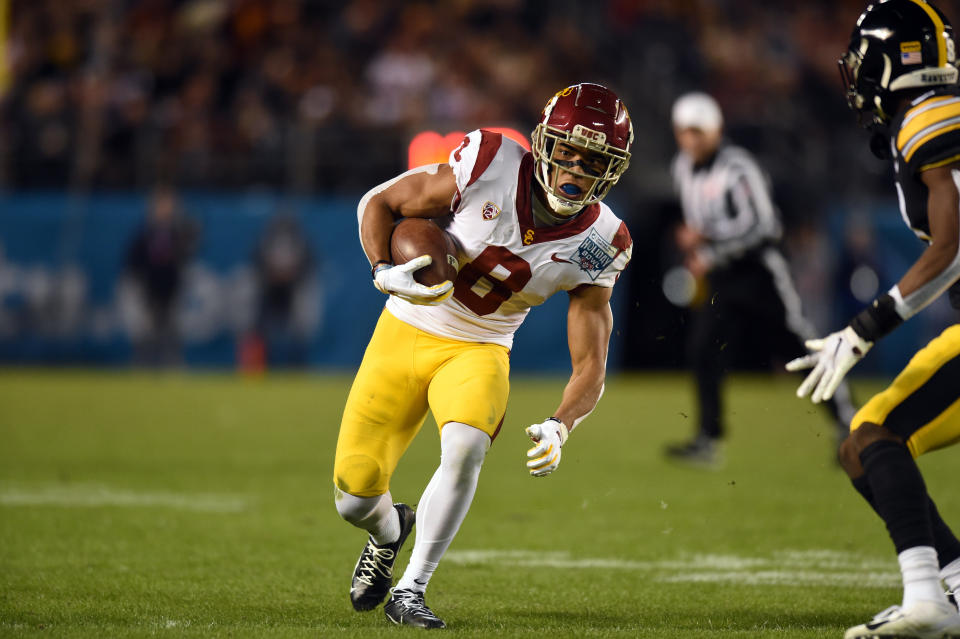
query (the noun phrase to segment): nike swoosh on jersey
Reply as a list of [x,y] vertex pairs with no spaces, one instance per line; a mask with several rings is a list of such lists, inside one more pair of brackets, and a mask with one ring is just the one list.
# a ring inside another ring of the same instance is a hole
[[551,260],[555,262],[562,263],[573,264],[573,262],[569,260],[557,257],[557,253],[553,253],[551,256]]

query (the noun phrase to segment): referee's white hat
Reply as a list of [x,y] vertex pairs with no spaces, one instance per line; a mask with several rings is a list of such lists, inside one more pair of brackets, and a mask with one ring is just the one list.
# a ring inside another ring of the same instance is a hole
[[696,128],[705,131],[717,131],[723,128],[723,115],[717,102],[710,95],[700,92],[691,92],[683,95],[677,99],[672,108],[672,123],[675,128]]

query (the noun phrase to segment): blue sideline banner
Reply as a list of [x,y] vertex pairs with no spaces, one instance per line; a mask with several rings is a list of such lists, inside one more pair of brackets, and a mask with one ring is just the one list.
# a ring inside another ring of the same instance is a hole
[[[270,336],[267,357],[271,364],[298,363],[314,367],[348,369],[357,366],[385,299],[370,283],[368,266],[358,241],[355,200],[283,197],[268,193],[229,194],[187,193],[181,195],[182,210],[198,227],[196,250],[187,267],[175,315],[183,363],[192,366],[221,368],[236,367],[244,336],[255,322],[257,298],[253,256],[270,220],[280,213],[296,220],[313,255],[310,277],[304,285],[291,330]],[[145,219],[148,203],[146,194],[103,194],[74,199],[60,192],[0,195],[0,364],[127,364],[134,360],[138,318],[124,275],[127,249]],[[567,297],[559,294],[531,313],[519,333],[511,359],[515,370],[569,372],[565,325]],[[611,347],[611,369],[619,365],[617,335]]]

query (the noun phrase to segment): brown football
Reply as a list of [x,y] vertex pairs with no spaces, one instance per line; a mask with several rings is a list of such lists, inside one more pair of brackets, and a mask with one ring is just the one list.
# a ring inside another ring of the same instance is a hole
[[414,277],[416,281],[427,286],[432,286],[448,280],[453,281],[459,269],[456,247],[451,237],[430,219],[420,218],[404,218],[394,228],[391,239],[391,256],[396,265],[402,264],[421,255],[429,255],[433,258],[431,264],[414,272]]

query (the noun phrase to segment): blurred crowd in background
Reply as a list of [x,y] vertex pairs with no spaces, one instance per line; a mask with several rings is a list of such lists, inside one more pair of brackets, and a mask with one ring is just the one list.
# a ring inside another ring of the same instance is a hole
[[[858,268],[835,255],[849,234],[864,260],[872,259],[869,233],[848,232],[873,200],[894,200],[886,164],[874,159],[844,102],[836,63],[865,0],[826,0],[751,2],[732,0],[432,0],[7,0],[6,72],[0,105],[0,188],[7,192],[56,189],[75,194],[116,190],[146,192],[163,183],[179,190],[258,191],[356,199],[367,189],[406,169],[406,145],[419,130],[460,131],[486,126],[510,126],[530,132],[545,101],[560,88],[579,81],[600,81],[618,92],[630,109],[636,134],[631,167],[610,199],[630,226],[637,244],[633,285],[639,296],[659,296],[659,278],[671,250],[663,244],[676,219],[667,167],[675,149],[668,117],[673,100],[688,89],[712,92],[725,111],[729,136],[755,153],[772,178],[804,296],[819,304],[812,314],[817,324],[830,324],[832,295],[822,284],[837,272]],[[642,324],[631,344],[657,358],[656,347],[643,346],[646,318],[632,318]],[[838,208],[854,222],[829,227]]]
[[851,143],[857,136],[840,94],[836,62],[863,1],[743,2],[716,0],[439,0],[431,1],[367,0],[12,0],[7,59],[13,74],[2,101],[4,152],[1,179],[6,188],[75,186],[101,188],[150,187],[160,176],[184,187],[244,187],[256,185],[311,191],[353,192],[403,169],[404,147],[414,132],[425,129],[469,130],[484,125],[512,125],[530,131],[547,97],[572,82],[590,80],[610,84],[629,105],[637,132],[634,165],[629,175],[641,201],[664,193],[664,166],[674,149],[668,125],[669,104],[682,91],[696,88],[713,92],[725,109],[732,134],[761,155],[775,179],[797,197],[831,192],[863,183],[862,144]]

